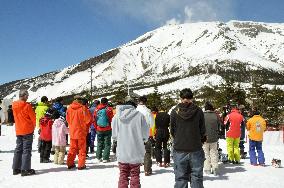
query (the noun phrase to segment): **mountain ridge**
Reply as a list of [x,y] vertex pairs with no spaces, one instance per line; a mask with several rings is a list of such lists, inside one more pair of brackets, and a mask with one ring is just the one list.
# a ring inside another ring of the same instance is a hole
[[[94,94],[98,94],[102,91],[111,93],[122,85],[129,84],[134,91],[140,94],[146,94],[154,85],[158,85],[160,91],[170,92],[172,88],[164,89],[163,85],[175,82],[182,79],[186,80],[180,89],[193,79],[197,86],[193,89],[198,89],[202,86],[207,85],[212,86],[219,85],[227,78],[232,78],[236,81],[242,83],[250,83],[252,77],[257,78],[263,84],[278,85],[282,88],[284,84],[284,24],[243,21],[230,21],[226,23],[220,22],[204,22],[165,26],[148,32],[141,36],[125,44],[113,49],[107,51],[98,56],[90,58],[77,64],[65,68],[61,70],[49,72],[29,79],[24,79],[4,84],[0,86],[1,97],[11,98],[16,95],[19,88],[25,88],[30,90],[31,100],[36,100],[45,95],[51,98],[78,93],[90,89],[90,68],[93,67],[93,84],[96,89]],[[205,81],[199,83],[195,78],[199,75],[205,75],[209,80],[214,78],[220,81],[211,84]]]

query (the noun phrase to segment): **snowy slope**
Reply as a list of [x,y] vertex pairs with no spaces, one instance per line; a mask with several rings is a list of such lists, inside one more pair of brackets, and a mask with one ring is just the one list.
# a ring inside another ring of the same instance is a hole
[[98,91],[110,91],[124,84],[129,83],[134,90],[144,88],[145,91],[151,90],[151,86],[156,85],[160,86],[162,92],[168,92],[173,90],[172,86],[176,89],[180,89],[179,85],[186,86],[189,80],[194,80],[195,84],[199,88],[205,85],[212,85],[209,79],[202,78],[200,82],[196,77],[211,74],[212,77],[219,76],[213,85],[218,85],[223,82],[223,78],[233,74],[238,82],[245,83],[249,83],[252,75],[256,75],[262,79],[265,84],[284,86],[284,24],[232,21],[226,23],[218,22],[210,22],[190,23],[178,25],[171,25],[162,27],[147,33],[128,43],[101,55],[87,60],[79,64],[68,67],[60,71],[54,72],[29,79],[21,80],[15,83],[7,84],[0,87],[2,97],[12,98],[17,92],[18,88],[24,87],[30,90],[30,100],[35,100],[39,98],[43,95],[47,95],[50,99],[59,96],[68,95],[90,89],[90,67],[93,67],[93,82]]
[[[47,164],[39,163],[39,155],[37,152],[36,147],[37,135],[35,139],[34,138],[32,157],[32,166],[36,171],[37,175],[28,177],[13,176],[11,166],[12,166],[13,152],[16,143],[15,138],[14,127],[2,126],[2,136],[0,136],[0,188],[12,188],[16,187],[27,188],[66,188],[85,187],[108,188],[112,188],[117,187],[119,172],[117,166],[117,162],[114,161],[106,164],[102,163],[98,164],[94,163],[94,155],[90,154],[90,159],[87,160],[87,169],[82,171],[74,170],[68,170],[65,165],[59,166],[51,163]],[[282,188],[284,184],[283,173],[284,175],[284,168],[275,168],[269,165],[272,158],[276,158],[284,160],[284,155],[283,132],[266,132],[264,136],[264,141],[263,145],[267,167],[251,166],[249,163],[249,158],[242,160],[240,165],[220,164],[220,176],[209,175],[204,176],[204,186],[207,188],[220,188],[218,187],[235,188],[241,187],[248,188],[265,188],[269,187],[274,188]],[[141,167],[141,184],[143,188],[170,188],[174,186],[174,176],[172,167],[166,168],[157,167],[153,161],[153,175],[145,177],[143,173],[143,167]],[[220,145],[224,152],[226,151],[225,142],[221,139]],[[246,150],[248,149],[248,145],[246,144]]]

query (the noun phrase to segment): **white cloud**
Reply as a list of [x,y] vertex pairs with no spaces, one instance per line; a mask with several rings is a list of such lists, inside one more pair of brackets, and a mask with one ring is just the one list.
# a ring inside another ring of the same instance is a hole
[[211,21],[218,20],[225,21],[233,18],[233,0],[82,0],[88,3],[89,6],[95,7],[96,13],[101,15],[113,17],[115,19],[119,17],[130,17],[140,21],[142,21],[152,25],[175,24],[188,22],[205,21]]
[[164,25],[175,25],[180,24],[180,21],[175,18],[173,18],[171,19],[165,22],[167,23]]
[[193,9],[188,7],[187,5],[184,10],[185,16],[185,22],[192,22],[192,17],[194,14],[194,10]]

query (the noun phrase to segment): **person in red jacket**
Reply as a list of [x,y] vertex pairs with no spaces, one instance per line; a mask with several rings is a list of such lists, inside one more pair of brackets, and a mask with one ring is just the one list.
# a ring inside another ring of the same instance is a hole
[[241,124],[243,123],[244,119],[244,117],[243,117],[238,109],[237,104],[233,103],[234,104],[231,104],[232,109],[230,113],[225,117],[224,124],[226,127],[227,132],[226,133],[227,150],[228,154],[228,161],[229,163],[238,164],[240,163],[240,150],[239,146],[241,133]]
[[85,162],[86,158],[86,137],[89,130],[89,128],[92,122],[92,118],[89,111],[88,110],[85,105],[82,104],[82,97],[76,95],[73,102],[72,103],[68,108],[66,114],[66,121],[68,122],[70,135],[70,147],[69,152],[67,158],[67,163],[68,169],[71,169],[76,167],[74,161],[76,157],[77,153],[79,158],[78,165],[78,170],[81,170],[86,168]]
[[110,153],[111,145],[111,138],[112,132],[111,123],[113,116],[113,110],[112,108],[108,106],[108,99],[106,98],[102,98],[101,100],[101,104],[98,105],[94,113],[94,124],[97,134],[97,147],[96,156],[97,162],[99,162],[103,161],[104,163],[109,162]]
[[[40,138],[41,142],[40,153],[40,163],[47,163],[51,162],[50,157],[51,150],[52,146],[52,129],[53,119],[57,119],[59,116],[59,112],[51,108],[49,109],[48,109],[44,116],[39,120],[40,126]],[[57,117],[54,117],[55,116]]]
[[15,127],[17,139],[16,142],[16,147],[14,152],[13,165],[13,175],[21,174],[21,176],[35,175],[35,170],[31,168],[31,155],[33,138],[33,134],[36,124],[36,116],[31,104],[26,102],[28,98],[29,94],[27,90],[20,90],[19,95],[19,100],[14,102],[13,102],[12,106],[15,123]]

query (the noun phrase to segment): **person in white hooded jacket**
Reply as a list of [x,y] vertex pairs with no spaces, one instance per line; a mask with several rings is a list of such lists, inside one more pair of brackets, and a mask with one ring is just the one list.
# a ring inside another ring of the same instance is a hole
[[143,114],[139,112],[135,109],[136,105],[133,101],[129,101],[122,105],[117,106],[117,114],[113,117],[111,125],[112,125],[112,136],[113,140],[117,141],[117,148],[116,152],[117,160],[119,164],[120,175],[118,185],[118,187],[128,187],[129,175],[131,176],[130,183],[130,187],[140,187],[140,165],[143,161],[144,156],[145,152],[144,144],[147,140],[149,135],[149,130],[147,126],[147,123]]
[[137,108],[136,110],[142,113],[144,116],[146,120],[148,128],[151,129],[154,124],[154,116],[152,114],[150,109],[146,107],[147,99],[145,96],[141,96],[140,98],[139,96]]
[[0,106],[0,137],[1,135],[1,126],[4,122],[5,120],[5,116],[2,108]]
[[[141,112],[144,116],[146,120],[148,129],[148,133],[150,130],[150,128],[152,128],[154,124],[154,117],[152,114],[150,109],[146,107],[147,100],[146,96],[142,96],[138,98],[138,102],[137,111]],[[152,143],[150,139],[148,139],[148,140],[145,144],[145,149],[144,164],[144,168],[145,176],[148,176],[152,174],[152,161],[151,157],[152,149]]]

